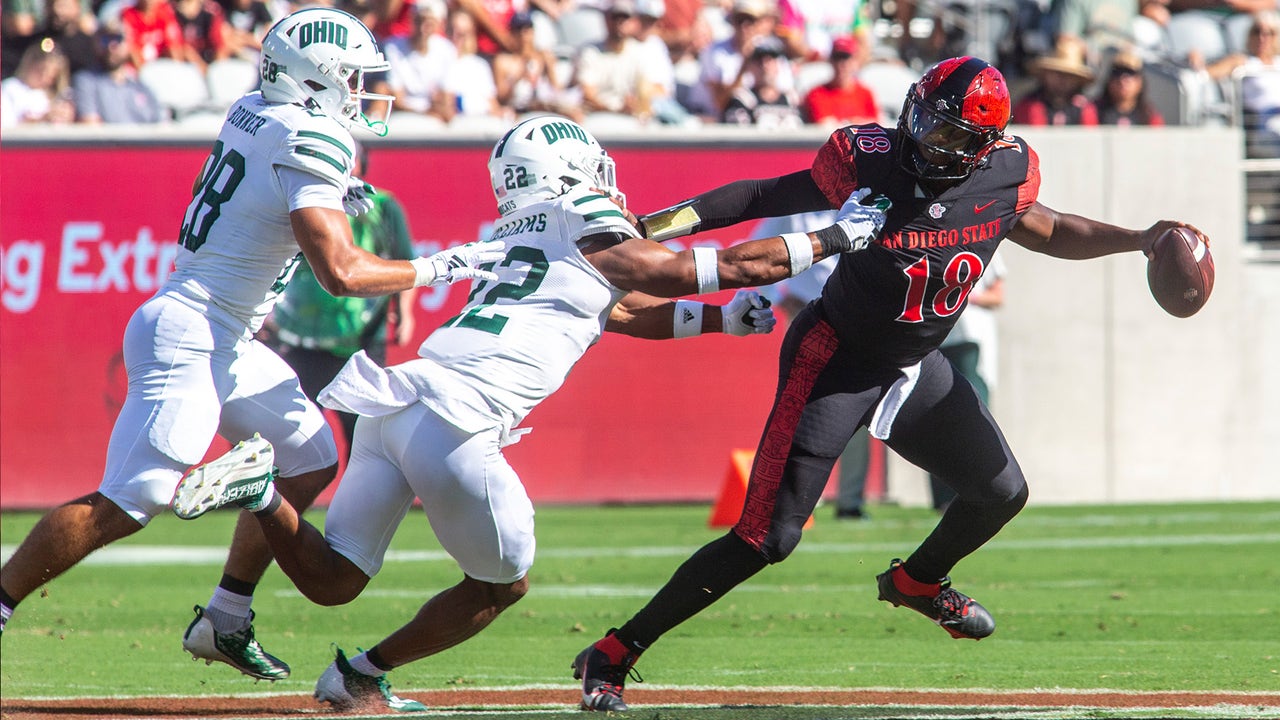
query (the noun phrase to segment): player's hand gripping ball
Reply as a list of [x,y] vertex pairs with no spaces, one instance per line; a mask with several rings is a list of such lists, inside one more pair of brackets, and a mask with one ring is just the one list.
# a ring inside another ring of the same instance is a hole
[[1166,231],[1154,242],[1148,259],[1147,276],[1150,291],[1161,308],[1175,317],[1185,318],[1194,314],[1205,305],[1212,291],[1215,276],[1213,259],[1207,244],[1191,229],[1184,227],[1175,227]]

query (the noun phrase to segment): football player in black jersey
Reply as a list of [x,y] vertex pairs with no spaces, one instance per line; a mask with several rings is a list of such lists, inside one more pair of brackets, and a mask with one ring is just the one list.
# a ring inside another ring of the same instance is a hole
[[858,427],[866,425],[904,459],[946,480],[958,494],[930,535],[905,561],[896,560],[878,577],[879,599],[923,613],[956,638],[984,638],[996,629],[991,615],[976,601],[949,587],[948,573],[959,561],[986,543],[1024,506],[1029,492],[1023,474],[998,425],[974,390],[937,349],[965,307],[967,296],[1003,238],[1056,258],[1083,259],[1123,252],[1147,252],[1161,232],[1183,223],[1162,220],[1143,230],[1126,229],[1050,209],[1037,201],[1040,180],[1038,156],[1022,138],[1003,134],[1010,116],[1010,94],[1000,71],[981,59],[960,56],[937,63],[909,89],[896,130],[872,124],[838,128],[818,152],[811,168],[775,178],[734,182],[639,219],[646,236],[660,240],[755,219],[839,207],[856,191],[881,196],[891,202],[883,232],[870,246],[844,255],[821,295],[794,319],[782,345],[776,398],[757,449],[742,516],[731,532],[699,549],[635,617],[580,653],[573,663],[574,676],[583,680],[583,708],[621,712],[624,680],[640,654],[658,638],[770,564],[780,562],[794,550],[842,449]]

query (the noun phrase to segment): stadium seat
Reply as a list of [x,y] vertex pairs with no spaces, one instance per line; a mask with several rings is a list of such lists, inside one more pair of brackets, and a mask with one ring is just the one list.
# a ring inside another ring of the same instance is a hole
[[259,82],[259,72],[256,64],[247,60],[236,58],[229,58],[211,63],[206,70],[206,77],[211,101],[213,105],[224,108],[229,107],[242,95],[256,88]]
[[1205,75],[1185,67],[1166,62],[1151,62],[1146,64],[1144,71],[1147,92],[1150,100],[1162,114],[1168,125],[1224,125],[1230,122],[1231,109],[1229,100],[1217,82]]
[[561,15],[557,24],[559,38],[555,53],[561,57],[574,57],[579,49],[587,45],[603,41],[607,37],[604,16],[600,10],[587,7],[577,7]]
[[1228,17],[1224,24],[1228,53],[1246,53],[1246,43],[1249,30],[1253,23],[1252,14],[1240,13]]
[[1213,61],[1227,55],[1227,41],[1223,25],[1217,16],[1204,12],[1190,10],[1173,13],[1167,27],[1173,52],[1176,58],[1185,58],[1190,51],[1198,51],[1206,61]]
[[205,77],[195,65],[166,58],[159,58],[145,63],[139,72],[139,80],[151,90],[162,107],[177,121],[188,115],[210,107],[210,99]]
[[798,95],[802,98],[812,89],[830,81],[833,76],[834,71],[830,63],[826,61],[814,61],[797,64],[795,68],[795,84]]
[[1132,28],[1134,43],[1139,51],[1145,58],[1168,57],[1172,54],[1172,43],[1166,28],[1148,17],[1137,15],[1132,22]]
[[557,22],[542,12],[536,11],[531,13],[534,30],[534,43],[536,47],[543,50],[554,51],[559,40],[559,31]]
[[896,122],[908,89],[917,79],[917,73],[906,66],[895,62],[873,62],[866,65],[859,71],[859,80],[872,90],[882,117],[882,122],[892,125]]

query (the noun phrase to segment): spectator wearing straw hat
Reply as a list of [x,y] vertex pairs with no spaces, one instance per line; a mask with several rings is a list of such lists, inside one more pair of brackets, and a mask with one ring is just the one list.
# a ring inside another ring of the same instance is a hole
[[1029,65],[1038,83],[1033,91],[1013,107],[1012,123],[1042,126],[1050,125],[1055,126],[1078,125],[1093,126],[1098,124],[1097,108],[1083,91],[1094,78],[1094,73],[1084,60],[1084,49],[1078,42],[1060,41],[1052,53],[1039,57]]

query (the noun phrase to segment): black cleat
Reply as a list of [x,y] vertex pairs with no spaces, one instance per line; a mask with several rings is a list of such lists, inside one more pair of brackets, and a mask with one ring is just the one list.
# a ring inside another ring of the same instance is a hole
[[643,681],[632,669],[639,656],[628,649],[612,634],[616,631],[612,628],[605,638],[586,648],[576,657],[572,665],[574,678],[584,681],[580,706],[583,711],[625,712],[629,709],[622,697],[625,682],[629,673],[638,683]]
[[943,578],[932,595],[908,594],[901,590],[894,579],[899,578],[906,582],[914,582],[906,574],[900,559],[894,559],[889,569],[877,576],[880,600],[889,602],[895,606],[906,606],[928,617],[957,639],[968,638],[978,640],[992,634],[995,629],[995,621],[987,610],[975,600],[951,588],[949,577]]

